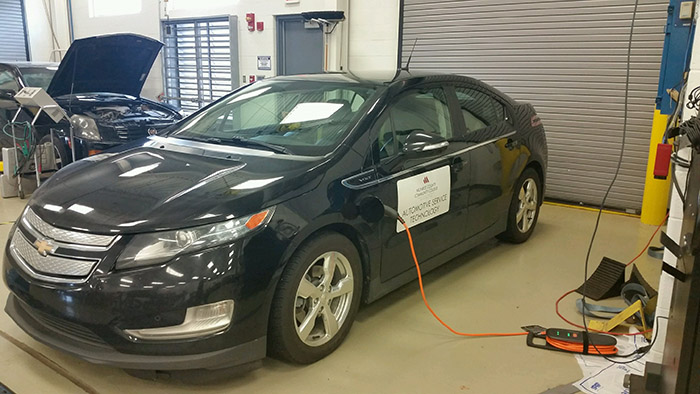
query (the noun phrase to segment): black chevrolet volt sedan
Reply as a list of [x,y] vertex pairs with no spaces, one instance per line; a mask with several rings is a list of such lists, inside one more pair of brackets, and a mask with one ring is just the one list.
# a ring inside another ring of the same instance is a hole
[[365,214],[366,201],[378,201],[399,213],[411,230],[422,269],[427,272],[494,236],[516,243],[526,241],[536,226],[545,184],[547,149],[543,125],[531,105],[517,102],[488,85],[464,76],[400,74],[390,82],[363,80],[344,73],[270,78],[237,90],[159,134],[71,164],[50,178],[33,196],[12,230],[5,250],[3,276],[11,292],[5,310],[19,326],[38,341],[91,362],[141,370],[215,369],[257,363],[268,354],[297,363],[313,363],[335,350],[347,335],[361,303],[375,300],[417,277],[405,231],[394,218]]

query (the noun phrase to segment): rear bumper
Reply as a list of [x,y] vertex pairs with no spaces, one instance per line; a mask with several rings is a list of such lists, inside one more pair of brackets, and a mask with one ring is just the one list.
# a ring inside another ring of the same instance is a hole
[[5,307],[5,311],[15,322],[19,326],[32,337],[42,343],[92,363],[108,365],[126,369],[167,370],[216,369],[225,368],[248,364],[266,357],[266,336],[225,349],[200,354],[180,355],[142,355],[121,353],[108,345],[99,345],[78,340],[62,334],[48,327],[32,314],[32,308],[21,302],[15,295],[10,294]]

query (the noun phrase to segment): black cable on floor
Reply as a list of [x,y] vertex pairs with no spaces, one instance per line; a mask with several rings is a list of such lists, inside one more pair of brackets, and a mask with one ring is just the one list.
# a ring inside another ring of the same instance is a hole
[[[586,255],[584,269],[584,281],[582,291],[582,296],[583,304],[586,305],[586,289],[588,274],[588,269],[591,252],[593,247],[606,201],[619,175],[624,155],[628,121],[629,88],[631,68],[631,54],[635,24],[639,4],[639,0],[635,0],[628,42],[626,63],[627,67],[625,88],[624,101],[624,118],[622,134],[622,141],[617,166],[612,180],[606,191],[599,208],[594,228]],[[627,364],[638,360],[645,356],[651,348],[649,345],[640,356],[632,360],[624,361],[618,361],[601,354],[607,360],[616,364]],[[585,313],[582,316],[585,335],[589,335]],[[598,351],[594,343],[591,344]]]

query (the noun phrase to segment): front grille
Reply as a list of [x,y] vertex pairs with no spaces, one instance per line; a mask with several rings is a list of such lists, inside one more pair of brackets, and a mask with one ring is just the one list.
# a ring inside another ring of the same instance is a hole
[[47,223],[37,216],[31,209],[27,209],[21,220],[21,227],[16,230],[12,237],[10,244],[10,252],[22,269],[32,277],[49,282],[66,283],[84,283],[119,237],[120,236],[92,234],[57,228]]
[[115,238],[115,236],[105,235],[100,235],[74,231],[57,228],[45,222],[36,215],[31,209],[28,208],[22,220],[26,222],[44,236],[57,241],[84,245],[99,246],[109,246]]
[[22,234],[20,230],[16,230],[12,238],[10,247],[12,251],[16,252],[23,262],[30,267],[32,271],[43,274],[64,276],[71,277],[86,277],[92,270],[97,262],[94,260],[81,260],[56,256],[50,254],[42,255],[33,244],[30,243]]
[[19,302],[19,304],[25,312],[40,324],[49,330],[61,335],[97,346],[108,347],[108,346],[102,339],[89,329],[80,325],[61,319],[49,314],[30,307],[22,302]]

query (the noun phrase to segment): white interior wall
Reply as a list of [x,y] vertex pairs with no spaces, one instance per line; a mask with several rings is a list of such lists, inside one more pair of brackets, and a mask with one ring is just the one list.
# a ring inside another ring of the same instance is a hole
[[[134,33],[160,40],[159,11],[159,2],[155,0],[141,0],[141,12],[136,14],[95,17],[90,16],[89,0],[72,0],[74,35],[76,39],[98,35],[114,33]],[[156,61],[147,79],[142,92],[143,97],[154,99],[163,92],[162,65],[161,55]]]
[[399,16],[400,0],[350,0],[348,16],[349,30],[348,42],[349,46],[349,67],[351,72],[361,76],[366,75],[374,77],[380,72],[380,77],[389,78],[396,72],[399,40]]
[[[232,1],[225,4],[215,1],[213,6],[205,7],[191,7],[192,0],[179,0],[174,2],[168,2],[167,9],[167,15],[172,19],[195,18],[214,16],[231,15],[238,15],[239,35],[239,67],[241,75],[262,75],[266,77],[270,77],[276,74],[277,61],[276,56],[276,29],[275,16],[282,15],[297,14],[307,11],[338,10],[338,0],[301,0],[297,3],[288,4],[283,0],[246,0]],[[250,12],[255,13],[255,21],[264,23],[264,31],[248,31],[245,15]],[[272,70],[268,71],[257,70],[257,56],[272,56]],[[162,16],[166,16],[165,9]]]
[[[395,72],[397,63],[399,0],[303,0],[290,4],[283,0],[196,1],[192,0],[172,0],[168,2],[152,0],[141,0],[141,11],[137,14],[96,17],[90,17],[90,0],[72,0],[74,35],[76,39],[103,34],[130,32],[161,40],[160,20],[165,18],[176,19],[237,15],[239,22],[239,59],[240,75],[263,75],[267,77],[276,75],[276,33],[275,15],[298,14],[305,11],[344,10],[348,19],[330,36],[330,67],[335,70],[348,70],[361,75],[380,70],[389,77]],[[34,60],[48,60],[51,53],[51,38],[41,0],[25,0],[27,4],[27,17],[30,33],[32,56]],[[143,89],[143,96],[153,99],[163,92],[162,59],[158,57]],[[65,1],[52,0],[54,12],[60,15],[56,20],[59,27],[63,48],[67,47],[69,42]],[[264,31],[248,32],[245,16],[249,12],[255,12],[256,20],[264,22]],[[257,59],[259,55],[272,56],[272,71],[257,70]]]
[[[65,1],[58,1],[54,0],[46,2],[42,0],[25,0],[25,8],[31,60],[36,62],[61,61],[60,53],[55,49],[67,49],[70,43],[68,24],[67,5]],[[49,8],[48,11],[53,21],[53,29],[57,43],[54,40],[44,3]]]

